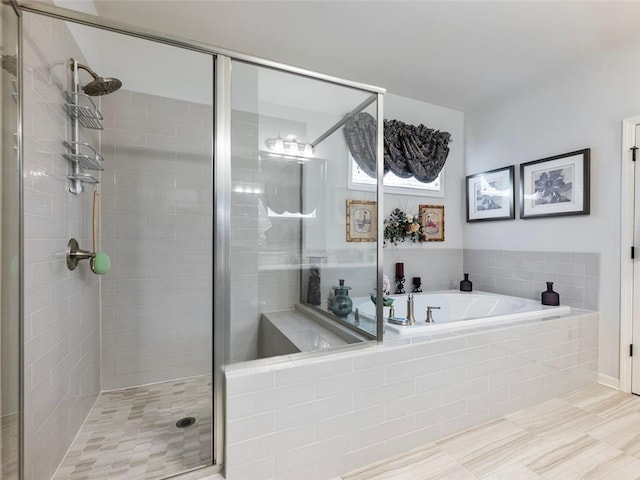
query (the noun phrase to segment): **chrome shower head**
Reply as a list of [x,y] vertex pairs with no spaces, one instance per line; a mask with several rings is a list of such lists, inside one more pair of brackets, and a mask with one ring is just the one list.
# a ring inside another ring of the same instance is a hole
[[86,70],[95,79],[82,87],[81,87],[85,94],[91,96],[99,96],[109,94],[114,92],[122,87],[122,83],[119,79],[99,76],[92,70],[88,67],[78,62],[77,67]]
[[119,79],[115,78],[111,78],[97,77],[95,80],[82,87],[83,91],[90,96],[99,96],[109,94],[114,92],[122,87],[122,83]]

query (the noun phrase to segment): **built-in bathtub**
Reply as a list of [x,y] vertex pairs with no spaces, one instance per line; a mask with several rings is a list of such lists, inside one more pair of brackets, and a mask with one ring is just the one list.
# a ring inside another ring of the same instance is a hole
[[[403,335],[425,334],[437,331],[478,326],[485,324],[491,324],[566,314],[572,310],[569,306],[543,306],[539,301],[484,292],[462,292],[455,290],[412,294],[414,299],[414,315],[416,323],[409,326],[395,325],[387,321],[389,314],[389,308],[385,307],[385,318],[386,330]],[[394,317],[399,318],[406,318],[407,312],[407,302],[408,294],[391,296],[394,300]],[[375,315],[375,304],[369,299],[360,298],[355,305],[362,317],[372,319]],[[433,323],[426,323],[427,307],[440,307],[432,309]]]

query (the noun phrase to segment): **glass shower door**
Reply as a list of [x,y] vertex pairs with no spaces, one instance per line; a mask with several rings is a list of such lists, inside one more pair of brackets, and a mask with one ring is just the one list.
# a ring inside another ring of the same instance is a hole
[[0,477],[4,480],[15,480],[19,478],[20,426],[20,377],[19,373],[20,317],[20,241],[20,156],[19,131],[18,28],[19,18],[12,5],[4,2],[0,6],[0,16],[1,42],[0,49],[1,67],[0,71],[1,107],[0,210],[0,414],[0,460],[1,464]]
[[[376,319],[358,314],[356,308],[370,301],[370,295],[377,290],[377,192],[349,191],[347,180],[349,153],[345,132],[345,122],[357,115],[366,115],[372,120],[371,163],[376,166],[376,143],[377,95],[367,91],[233,60],[231,74],[230,157],[230,279],[231,283],[228,364],[270,357],[330,349],[375,340],[377,336]],[[357,233],[349,223],[350,217],[357,221]]]
[[[213,56],[205,53],[29,12],[23,13],[24,134],[24,286],[25,323],[24,340],[24,480],[66,480],[80,476],[89,480],[160,479],[212,464],[212,276]],[[111,269],[86,260],[69,267],[65,253],[71,238],[83,249],[109,255]],[[121,88],[100,96],[81,96],[93,80],[90,70],[122,82]]]

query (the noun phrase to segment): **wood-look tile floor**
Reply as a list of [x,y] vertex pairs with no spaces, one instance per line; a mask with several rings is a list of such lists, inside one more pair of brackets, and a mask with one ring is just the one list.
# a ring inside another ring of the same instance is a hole
[[[158,480],[190,469],[211,464],[211,402],[212,397],[211,376],[207,375],[138,387],[105,392],[100,395],[55,475],[52,480]],[[189,416],[196,418],[196,423],[189,428],[176,428],[176,421]]]
[[640,397],[595,384],[572,393],[517,412],[477,427],[415,449],[403,454],[351,472],[342,476],[343,480],[536,480],[544,479],[574,480],[625,480],[640,479]]

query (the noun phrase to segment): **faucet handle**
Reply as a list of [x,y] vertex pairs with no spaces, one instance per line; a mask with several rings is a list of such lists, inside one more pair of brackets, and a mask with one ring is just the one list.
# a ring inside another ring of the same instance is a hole
[[431,306],[427,306],[426,309],[426,318],[425,322],[428,323],[435,323],[433,317],[432,310],[437,309],[441,309],[441,307]]

